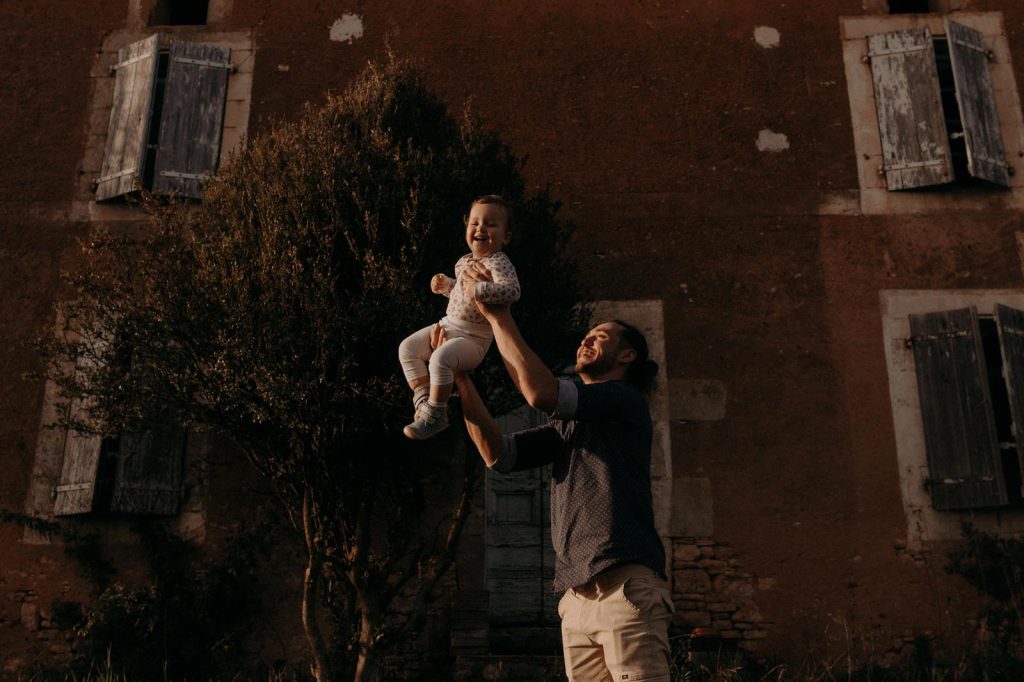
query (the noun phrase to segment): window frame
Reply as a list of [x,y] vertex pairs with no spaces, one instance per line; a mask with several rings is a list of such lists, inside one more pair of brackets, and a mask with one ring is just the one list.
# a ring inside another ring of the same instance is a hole
[[[31,474],[26,492],[24,511],[26,515],[43,520],[66,519],[85,524],[100,524],[109,538],[116,543],[134,543],[130,527],[133,519],[145,511],[115,511],[100,509],[68,514],[57,514],[57,488],[61,483],[68,439],[78,437],[95,447],[98,455],[103,445],[100,436],[79,436],[76,432],[57,426],[75,404],[63,398],[55,382],[46,380]],[[176,495],[179,501],[176,513],[151,516],[167,524],[168,528],[184,539],[203,543],[206,536],[206,513],[207,465],[212,453],[210,435],[202,431],[189,430],[182,438],[180,490]],[[45,535],[26,527],[20,540],[26,544],[44,545],[61,542],[61,537]],[[68,333],[62,319],[58,319],[53,332],[59,335]],[[99,471],[98,458],[92,482],[94,489]],[[69,359],[65,369],[70,372],[75,366]],[[124,519],[111,525],[110,519]]]
[[141,27],[113,32],[104,40],[90,73],[91,93],[78,181],[71,207],[70,220],[85,222],[120,222],[141,220],[137,208],[122,201],[96,201],[92,184],[100,176],[105,153],[115,81],[109,69],[117,63],[119,50],[156,33],[162,45],[175,41],[209,44],[228,49],[233,70],[228,76],[227,90],[220,136],[220,165],[231,154],[240,150],[248,131],[255,55],[252,31],[221,32],[195,26]]
[[203,42],[161,39],[156,33],[119,50],[117,63],[111,68],[115,83],[102,171],[96,182],[95,201],[105,201],[131,195],[138,187],[155,194],[179,193],[184,197],[199,199],[206,180],[216,174],[220,158],[220,146],[228,81],[233,68],[230,59],[230,49]]
[[[929,213],[951,211],[1024,210],[1024,171],[1011,175],[1009,189],[997,187],[987,188],[957,183],[929,188],[925,191],[889,191],[879,172],[883,162],[880,131],[867,40],[869,36],[897,31],[928,28],[933,37],[946,37],[945,16],[938,14],[899,14],[879,16],[852,16],[840,18],[841,36],[860,193],[861,212],[865,214]],[[1024,124],[1002,14],[998,12],[959,12],[952,17],[955,22],[980,32],[986,49],[993,53],[994,59],[989,68],[1004,149],[1011,166],[1024,155]]]
[[911,335],[910,316],[974,307],[981,316],[994,316],[997,303],[1024,310],[1024,290],[880,290],[883,336],[893,422],[901,497],[907,521],[908,546],[919,550],[928,541],[960,539],[962,522],[969,520],[979,529],[998,535],[1024,532],[1024,507],[1007,507],[942,511],[934,508],[927,484],[930,474],[914,350],[907,342]]

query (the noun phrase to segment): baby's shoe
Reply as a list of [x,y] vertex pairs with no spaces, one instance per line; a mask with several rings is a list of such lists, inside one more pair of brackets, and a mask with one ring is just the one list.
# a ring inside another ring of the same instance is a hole
[[403,433],[411,439],[418,440],[428,439],[439,433],[448,427],[447,409],[446,405],[435,405],[426,400],[418,407],[414,421],[405,427]]

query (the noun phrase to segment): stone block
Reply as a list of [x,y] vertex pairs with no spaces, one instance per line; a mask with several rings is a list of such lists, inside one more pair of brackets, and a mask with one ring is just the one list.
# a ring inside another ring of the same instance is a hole
[[718,421],[724,419],[726,411],[727,393],[724,383],[717,380],[687,379],[675,379],[669,381],[670,417],[675,420],[696,421]]
[[21,605],[21,622],[24,627],[31,632],[38,630],[39,624],[39,619],[38,608],[34,603],[26,602]]
[[711,625],[711,620],[710,615],[707,611],[699,610],[691,611],[679,611],[674,614],[672,623],[677,626],[689,628],[702,627],[707,627]]
[[744,621],[752,623],[760,623],[763,619],[758,607],[751,600],[741,604],[739,608],[733,616],[735,621]]
[[726,562],[712,559],[706,559],[699,562],[700,567],[713,574],[719,574],[725,572],[728,567]]
[[734,559],[733,558],[735,554],[735,549],[728,545],[723,543],[714,548],[714,554],[715,558],[726,560]]
[[716,593],[733,600],[740,598],[753,596],[754,590],[752,582],[745,580],[739,580],[727,575],[720,575],[715,577],[713,584],[713,588]]
[[712,602],[714,603],[709,603],[708,608],[712,613],[727,612],[735,612],[738,608],[736,604],[725,602]]
[[674,563],[683,562],[695,562],[701,555],[701,549],[695,545],[689,544],[677,544],[673,550],[673,559]]
[[1024,276],[1024,231],[1016,232],[1016,238],[1018,250],[1019,257],[1021,265],[1021,271]]
[[675,586],[681,593],[693,593],[702,594],[711,591],[712,581],[706,572],[702,570],[683,570],[681,571],[676,571],[673,575]]
[[[680,477],[673,480],[673,488],[670,533],[673,537],[694,536],[711,536],[713,532],[713,511],[710,479],[704,477],[696,478]],[[696,541],[699,547],[703,542],[713,545],[713,541]]]

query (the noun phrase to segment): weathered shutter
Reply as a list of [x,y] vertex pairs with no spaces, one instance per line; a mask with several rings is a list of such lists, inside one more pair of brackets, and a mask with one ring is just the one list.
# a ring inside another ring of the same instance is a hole
[[899,190],[947,183],[953,181],[953,169],[943,114],[938,76],[931,33],[927,28],[921,28],[867,36],[868,46],[883,155],[883,166],[888,190]]
[[[60,516],[86,513],[91,512],[95,493],[95,484],[102,442],[102,436],[81,433],[68,428],[65,432],[65,441],[60,479],[55,489],[54,516]],[[73,399],[69,407],[71,422],[86,422],[87,409],[83,400]],[[82,371],[90,364],[89,360],[80,357],[77,362],[76,371]]]
[[1001,305],[996,305],[996,316],[1003,362],[1003,371],[1006,384],[1013,427],[1013,434],[1022,473],[1024,470],[1024,311]]
[[95,196],[98,201],[122,195],[135,190],[143,174],[154,90],[156,81],[159,47],[157,34],[119,50],[114,91],[107,135],[105,151]]
[[[557,622],[557,600],[552,600],[551,585],[553,579],[554,555],[550,534],[550,513],[548,497],[550,474],[550,466],[503,474],[487,473],[487,530],[486,564],[491,623],[498,626],[517,625],[541,626]],[[542,413],[526,405],[497,419],[504,434],[539,426],[547,421]]]
[[155,193],[179,192],[182,196],[196,198],[201,196],[204,179],[215,173],[218,165],[228,78],[230,67],[230,49],[199,43],[176,42],[170,47],[169,63],[160,119],[159,139],[155,163],[153,189]]
[[181,499],[186,432],[178,427],[166,427],[146,431],[123,434],[120,439],[120,454],[110,510],[132,513],[172,515],[178,513]]
[[57,516],[87,513],[91,511],[95,490],[95,482],[100,453],[101,437],[83,434],[69,429],[66,434],[62,468],[60,480],[55,490],[56,494],[53,514]]
[[998,506],[1008,504],[998,445],[976,310],[972,308],[910,316],[910,321],[927,455],[933,507],[942,510]]
[[984,45],[981,33],[947,18],[945,22],[958,105],[963,126],[968,158],[968,168],[971,175],[1003,186],[1009,187],[1009,171],[995,103],[993,86],[988,65],[988,52]]

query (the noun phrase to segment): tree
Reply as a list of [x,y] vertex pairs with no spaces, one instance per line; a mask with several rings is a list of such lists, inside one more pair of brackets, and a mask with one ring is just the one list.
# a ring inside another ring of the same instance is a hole
[[[409,64],[391,57],[369,66],[347,91],[256,137],[207,184],[201,204],[150,204],[152,220],[133,233],[100,232],[84,244],[81,265],[69,278],[73,295],[58,307],[65,330],[40,341],[49,374],[68,400],[86,408],[67,412],[66,427],[107,436],[180,426],[226,435],[273,486],[302,535],[307,555],[301,613],[318,681],[339,674],[317,608],[328,603],[338,626],[350,632],[356,679],[373,679],[390,636],[419,625],[436,583],[451,563],[480,464],[474,452],[466,455],[457,433],[426,444],[408,442],[400,433],[412,406],[396,360],[397,344],[406,334],[442,316],[444,302],[429,293],[429,276],[449,271],[465,247],[460,219],[473,196],[499,192],[517,206],[517,225],[509,251],[525,289],[515,314],[541,356],[553,364],[574,347],[583,317],[575,267],[564,251],[570,229],[554,217],[558,207],[545,192],[527,193],[519,161],[494,133],[484,130],[468,111],[456,120]],[[431,499],[418,483],[455,463],[462,452],[461,483],[449,499]],[[508,405],[510,392],[492,351],[489,364],[478,370],[478,379],[494,405]],[[413,607],[400,618],[392,605],[403,593]]]

